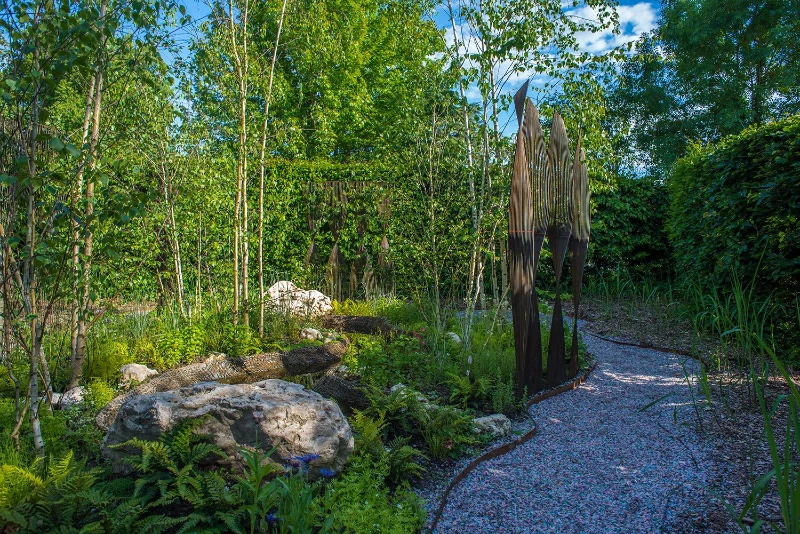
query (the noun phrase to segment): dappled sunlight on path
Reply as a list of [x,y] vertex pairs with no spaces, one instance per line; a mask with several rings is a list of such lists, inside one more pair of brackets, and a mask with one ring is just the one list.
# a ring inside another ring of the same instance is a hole
[[[709,447],[698,434],[688,379],[696,371],[697,362],[676,355],[633,347],[625,347],[586,335],[586,345],[599,362],[595,371],[581,387],[532,406],[529,412],[539,425],[538,435],[513,451],[479,466],[452,492],[436,532],[696,532],[699,528],[685,519],[705,507],[715,506],[706,487]],[[709,525],[707,530],[724,531],[726,525]]]

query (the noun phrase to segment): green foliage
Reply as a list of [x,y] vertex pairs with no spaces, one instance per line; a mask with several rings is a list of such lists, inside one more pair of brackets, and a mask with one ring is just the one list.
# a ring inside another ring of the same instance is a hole
[[200,464],[213,456],[222,456],[221,450],[207,442],[195,432],[203,420],[195,419],[175,427],[154,443],[136,438],[114,447],[136,448],[141,450],[140,454],[125,458],[138,474],[131,499],[116,509],[105,512],[112,522],[119,523],[123,521],[129,522],[131,528],[138,531],[160,530],[173,526],[181,526],[180,531],[189,532],[201,526],[212,526],[218,522],[209,504],[224,500],[226,482],[218,473],[201,469]]
[[611,269],[623,268],[632,274],[652,276],[656,273],[668,274],[670,270],[670,251],[665,228],[669,202],[666,187],[660,182],[647,178],[631,178],[620,176],[611,188],[592,192],[592,224],[590,246],[585,276],[597,275]]
[[384,414],[379,412],[375,418],[369,416],[364,412],[355,412],[352,422],[352,427],[356,434],[356,447],[357,455],[366,456],[370,458],[375,462],[386,466],[385,480],[395,485],[412,478],[420,477],[424,472],[418,461],[426,457],[420,451],[409,445],[412,435],[396,437],[385,443],[390,432],[397,433],[397,427],[391,428],[384,420]]
[[435,378],[432,359],[422,345],[422,341],[414,337],[400,335],[388,340],[362,338],[355,343],[356,356],[359,370],[365,377],[376,385],[383,388],[399,383],[410,380],[409,385],[416,388],[424,388],[432,383]]
[[[771,470],[754,481],[750,492],[741,510],[737,512],[730,503],[724,503],[743,533],[760,533],[765,525],[769,525],[774,531],[796,534],[800,532],[800,465],[797,461],[797,456],[800,451],[800,390],[793,379],[791,374],[776,352],[774,346],[763,337],[753,332],[752,338],[762,349],[788,386],[788,392],[777,396],[769,408],[767,404],[764,384],[769,378],[760,374],[761,369],[751,367],[751,378],[761,411],[764,423],[764,434],[769,450],[772,466]],[[759,505],[763,497],[775,487],[780,502],[781,522],[760,517]],[[781,403],[786,405],[786,426],[783,443],[776,436],[773,420]],[[796,327],[800,327],[800,307],[798,307],[793,321]]]
[[325,509],[334,519],[334,527],[350,532],[383,534],[417,533],[424,523],[425,515],[421,500],[404,483],[392,492],[383,482],[389,475],[389,467],[386,459],[376,460],[368,456],[356,456],[342,475],[328,484],[322,502]]
[[450,389],[450,400],[463,408],[470,406],[477,405],[486,400],[490,390],[491,382],[485,378],[481,377],[475,378],[460,374],[450,373],[448,376],[448,385]]
[[[246,462],[247,468],[245,476],[239,478],[237,485],[243,505],[236,512],[240,514],[245,511],[249,519],[250,533],[256,532],[256,527],[262,531],[268,530],[267,514],[275,507],[278,495],[273,486],[265,483],[269,476],[274,474],[277,470],[274,464],[268,460],[269,453],[262,456],[258,450],[250,451],[242,448],[241,453]],[[234,518],[228,517],[226,522],[235,523]]]
[[777,335],[784,349],[797,352],[800,342],[795,333],[781,325],[792,315],[800,290],[800,228],[797,218],[800,198],[800,115],[782,121],[748,129],[739,135],[730,137],[715,145],[693,147],[689,155],[676,163],[669,181],[671,200],[669,230],[675,253],[676,271],[682,281],[697,282],[704,288],[716,287],[733,287],[735,279],[754,280],[756,296],[762,298],[771,294],[778,308],[773,320]]
[[620,70],[610,99],[616,130],[624,132],[617,149],[625,154],[627,166],[663,179],[677,159],[684,156],[693,140],[700,139],[715,141],[726,135],[737,134],[750,125],[765,123],[800,111],[800,94],[797,89],[800,78],[800,54],[789,37],[797,33],[800,9],[794,1],[780,0],[764,3],[752,0],[672,0],[661,4],[659,27],[639,40],[634,54],[630,55]]
[[366,300],[356,302],[350,299],[348,299],[343,302],[333,301],[333,313],[336,314],[360,316],[374,316],[376,313],[376,306],[374,306],[372,301]]
[[157,351],[153,360],[149,363],[161,371],[183,364],[190,363],[195,359],[205,354],[206,343],[204,330],[200,324],[187,324],[174,329],[163,327],[157,329],[155,336]]
[[115,389],[102,380],[94,379],[86,386],[84,397],[84,401],[88,404],[89,409],[95,411],[99,411],[115,397],[117,393]]
[[421,427],[421,433],[432,456],[436,458],[457,457],[465,453],[468,447],[479,443],[473,431],[473,417],[453,407],[445,406],[439,406],[425,411],[420,421]]
[[57,460],[52,457],[46,462],[40,458],[27,467],[8,465],[0,465],[0,522],[16,527],[22,532],[41,532],[58,531],[60,527],[78,528],[83,525],[84,518],[90,514],[94,508],[104,503],[104,495],[95,487],[100,470],[96,469],[87,470],[81,463],[75,461],[71,450]]

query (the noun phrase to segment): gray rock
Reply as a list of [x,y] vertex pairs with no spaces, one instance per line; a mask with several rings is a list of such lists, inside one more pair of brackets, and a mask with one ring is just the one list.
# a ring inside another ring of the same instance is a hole
[[59,403],[59,407],[62,409],[67,409],[73,406],[76,406],[83,403],[86,392],[84,386],[76,386],[62,394]]
[[104,440],[102,451],[119,473],[131,469],[122,459],[139,451],[132,447],[111,448],[135,437],[146,440],[155,440],[183,420],[203,418],[196,433],[205,435],[226,454],[219,463],[236,468],[245,466],[239,448],[258,449],[265,453],[276,448],[270,459],[277,463],[290,463],[294,458],[307,455],[319,455],[309,466],[309,477],[316,479],[323,468],[339,473],[354,449],[354,440],[349,425],[337,404],[300,385],[276,379],[271,379],[251,384],[232,385],[215,382],[205,382],[170,391],[132,397],[122,405]]
[[477,418],[472,421],[477,433],[486,433],[498,436],[506,436],[510,434],[511,428],[511,422],[508,417],[502,414],[495,414]]
[[127,387],[135,383],[139,383],[143,382],[152,376],[159,375],[158,371],[141,364],[132,363],[121,366],[120,370],[122,377],[120,384]]
[[461,337],[457,334],[454,332],[447,332],[445,335],[446,338],[452,341],[457,344],[461,344],[462,342]]
[[302,329],[300,333],[300,338],[308,340],[321,340],[325,337],[320,331],[314,328],[308,327]]

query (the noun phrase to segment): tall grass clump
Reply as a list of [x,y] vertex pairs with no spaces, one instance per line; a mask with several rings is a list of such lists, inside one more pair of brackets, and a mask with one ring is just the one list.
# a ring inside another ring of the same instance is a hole
[[[764,423],[764,434],[769,450],[772,469],[755,481],[742,509],[737,514],[730,504],[726,504],[742,531],[747,533],[760,532],[765,525],[769,525],[775,532],[785,532],[789,534],[800,534],[800,465],[797,460],[800,453],[800,390],[777,352],[774,344],[754,334],[752,339],[768,357],[771,363],[787,384],[788,391],[778,397],[768,406],[764,388],[762,384],[765,380],[754,369],[751,375]],[[758,505],[773,486],[776,490],[779,498],[782,525],[759,517]],[[772,422],[781,403],[786,403],[787,414],[785,432],[782,441],[777,435]],[[800,329],[800,304],[796,308],[796,327]],[[751,524],[744,523],[749,516]]]

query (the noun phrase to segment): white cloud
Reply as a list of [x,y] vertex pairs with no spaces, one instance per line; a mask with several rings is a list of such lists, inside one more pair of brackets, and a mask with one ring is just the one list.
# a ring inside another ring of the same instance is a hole
[[[641,2],[633,5],[620,6],[616,8],[619,20],[620,33],[615,35],[610,27],[597,33],[587,32],[581,32],[575,35],[581,49],[592,53],[600,54],[637,39],[643,33],[651,31],[656,25],[656,15],[655,6],[648,2]],[[571,16],[592,20],[597,20],[596,12],[591,7],[583,7],[568,11]]]

